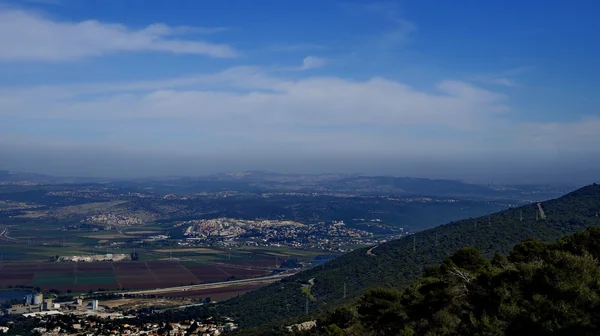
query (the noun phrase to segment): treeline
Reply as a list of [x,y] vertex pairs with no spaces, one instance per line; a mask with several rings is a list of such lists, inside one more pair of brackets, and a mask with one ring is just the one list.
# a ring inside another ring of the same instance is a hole
[[501,335],[597,335],[600,328],[600,228],[590,228],[585,231],[559,240],[551,245],[534,239],[524,240],[513,249],[507,257],[497,253],[491,260],[484,258],[478,250],[472,247],[463,248],[444,260],[443,264],[428,268],[420,278],[403,291],[385,288],[371,290],[361,297],[356,304],[340,307],[318,319],[316,327],[296,335]]

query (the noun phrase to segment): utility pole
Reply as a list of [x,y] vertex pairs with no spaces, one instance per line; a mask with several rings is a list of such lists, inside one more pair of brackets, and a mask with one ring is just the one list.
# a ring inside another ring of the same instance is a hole
[[491,216],[492,215],[488,214],[488,223],[491,228]]
[[416,255],[416,237],[413,233],[413,251]]
[[536,212],[536,221],[540,220],[539,219],[539,215],[537,211]]
[[346,282],[344,282],[344,284],[343,291],[344,289],[343,293],[344,291],[343,298],[346,298]]
[[520,215],[520,220],[522,223],[523,219],[523,211],[521,208]]
[[309,300],[307,295],[305,302],[305,314],[308,314],[309,312]]

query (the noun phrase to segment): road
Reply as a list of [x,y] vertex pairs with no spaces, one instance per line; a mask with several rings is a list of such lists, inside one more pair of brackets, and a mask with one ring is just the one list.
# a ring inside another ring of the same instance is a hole
[[545,213],[542,207],[542,204],[541,203],[537,203],[537,207],[538,205],[539,212],[541,219],[545,219],[546,217]]
[[280,274],[256,278],[220,282],[194,285],[178,286],[174,287],[162,288],[147,290],[134,290],[115,293],[120,295],[147,294],[161,294],[193,290],[197,290],[219,288],[225,287],[238,284],[247,284],[271,282],[277,281],[295,274],[296,273],[287,273],[283,274]]
[[9,237],[8,234],[9,232],[8,227],[0,225],[0,240],[2,240],[19,243],[20,241],[14,238]]
[[[277,268],[269,267],[250,266],[248,265],[239,265],[228,263],[209,261],[205,261],[204,263],[211,265],[230,268],[234,268],[241,269],[250,270],[271,271],[278,270]],[[194,261],[192,258],[190,261]]]
[[379,246],[380,245],[377,245],[372,247],[368,250],[367,250],[366,254],[369,256],[376,256],[373,252],[373,250]]

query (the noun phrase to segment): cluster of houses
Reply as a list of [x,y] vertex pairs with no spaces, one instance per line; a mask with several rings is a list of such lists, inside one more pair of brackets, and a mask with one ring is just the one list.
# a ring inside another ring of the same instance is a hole
[[232,322],[218,323],[194,321],[184,321],[180,323],[147,323],[140,325],[136,325],[125,323],[117,324],[113,321],[105,323],[82,319],[75,321],[67,326],[59,327],[61,326],[46,327],[42,326],[34,328],[33,331],[45,336],[93,335],[100,335],[115,336],[119,335],[160,336],[218,336],[232,331],[237,329],[237,325]]

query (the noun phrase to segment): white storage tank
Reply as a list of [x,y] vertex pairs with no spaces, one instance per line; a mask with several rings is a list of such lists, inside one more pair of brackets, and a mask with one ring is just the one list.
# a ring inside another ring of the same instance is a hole
[[27,305],[31,305],[33,301],[33,295],[31,294],[29,294],[25,296],[25,304]]
[[39,293],[38,293],[33,296],[33,304],[36,305],[41,305],[43,300],[43,294]]

